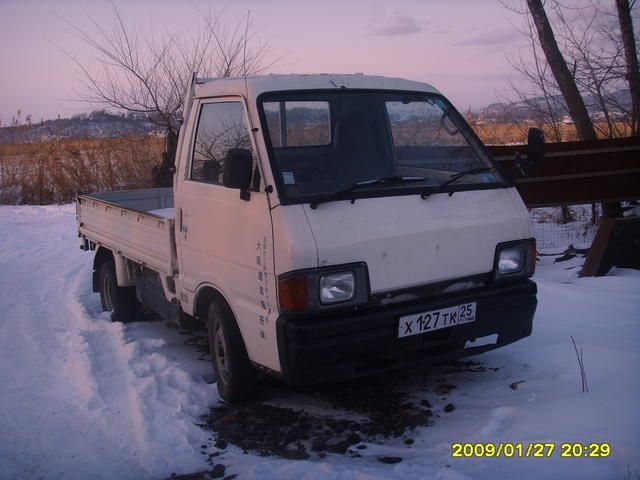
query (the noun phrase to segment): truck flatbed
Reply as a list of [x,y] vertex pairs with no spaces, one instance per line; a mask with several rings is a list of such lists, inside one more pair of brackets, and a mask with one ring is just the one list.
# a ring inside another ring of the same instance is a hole
[[176,268],[176,252],[174,232],[173,193],[171,188],[146,189],[105,192],[79,195],[77,199],[77,216],[80,234],[95,244],[105,246],[127,258],[164,274],[171,274]]

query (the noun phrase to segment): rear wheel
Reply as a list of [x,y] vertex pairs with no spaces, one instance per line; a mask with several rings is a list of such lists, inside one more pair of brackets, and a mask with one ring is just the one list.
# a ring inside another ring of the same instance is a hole
[[243,340],[232,313],[227,306],[214,301],[210,306],[208,312],[208,335],[213,367],[220,397],[230,403],[239,402],[250,398],[255,395],[256,385],[256,375],[247,354]]
[[121,287],[117,285],[117,279],[113,260],[108,259],[101,264],[99,270],[99,290],[102,307],[104,311],[111,312],[111,321],[126,322],[136,321],[138,313],[137,301],[135,291],[135,287]]

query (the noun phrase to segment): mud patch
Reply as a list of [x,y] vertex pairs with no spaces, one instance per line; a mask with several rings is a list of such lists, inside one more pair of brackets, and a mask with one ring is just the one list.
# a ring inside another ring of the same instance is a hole
[[208,339],[206,335],[199,331],[180,330],[179,334],[185,336],[184,343],[191,348],[199,353],[198,360],[205,361],[211,361]]
[[[383,376],[370,378],[346,384],[332,385],[297,391],[310,401],[311,408],[298,408],[269,404],[268,400],[247,402],[239,405],[216,405],[204,419],[205,427],[216,433],[215,446],[220,449],[232,444],[247,452],[251,451],[263,456],[276,456],[287,459],[307,459],[313,456],[323,459],[328,453],[348,455],[357,458],[366,446],[363,442],[378,442],[385,438],[403,437],[416,427],[430,425],[433,412],[400,388],[407,380],[403,378]],[[404,439],[407,449],[414,442],[410,439]]]
[[382,457],[370,452],[377,452],[376,446],[389,443],[396,448],[415,449],[415,429],[427,427],[443,415],[456,415],[457,403],[464,401],[463,383],[477,376],[493,374],[499,367],[491,368],[480,362],[465,360],[433,366],[429,371],[421,370],[396,372],[345,383],[292,389],[270,379],[263,384],[262,398],[238,405],[216,404],[203,419],[202,427],[212,432],[208,445],[203,445],[203,454],[208,456],[209,465],[214,466],[216,460],[223,460],[230,444],[245,452],[294,460],[321,459],[331,454],[345,455],[352,458],[368,457],[383,463],[396,463],[404,461],[401,456]]
[[488,369],[493,371],[497,371],[501,368],[497,367],[491,368],[486,367],[483,363],[472,360],[461,360],[459,361],[449,362],[444,364],[440,364],[436,365],[444,374],[451,374],[467,372],[475,372],[473,373],[484,372]]

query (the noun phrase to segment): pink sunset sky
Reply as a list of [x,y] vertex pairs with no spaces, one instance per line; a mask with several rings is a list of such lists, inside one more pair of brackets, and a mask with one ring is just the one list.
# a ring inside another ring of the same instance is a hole
[[[477,108],[512,96],[506,81],[507,76],[516,77],[506,58],[520,53],[527,56],[527,39],[517,30],[525,24],[523,17],[507,9],[498,0],[436,0],[381,2],[373,0],[348,1],[326,0],[279,0],[263,1],[237,0],[233,2],[160,0],[114,0],[115,5],[135,27],[141,36],[163,31],[178,32],[197,25],[201,20],[199,10],[223,10],[223,17],[234,23],[242,20],[249,9],[254,28],[259,31],[258,38],[270,41],[272,51],[282,59],[273,73],[312,73],[317,72],[377,74],[402,77],[431,83],[449,97],[459,109]],[[31,113],[34,121],[60,116],[65,117],[92,109],[90,105],[76,101],[83,88],[75,65],[64,52],[70,53],[85,63],[91,61],[91,51],[72,34],[65,20],[89,32],[94,31],[90,18],[107,27],[112,23],[112,3],[104,0],[0,0],[0,120],[4,127],[21,108],[23,117]],[[521,6],[520,0],[508,0],[511,5]]]

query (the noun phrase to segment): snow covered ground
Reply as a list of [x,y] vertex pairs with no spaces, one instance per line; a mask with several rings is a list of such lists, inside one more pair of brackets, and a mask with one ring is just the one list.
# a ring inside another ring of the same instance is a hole
[[[218,398],[208,362],[191,337],[158,322],[125,325],[111,323],[90,288],[91,256],[78,249],[73,205],[41,207],[0,207],[0,478],[161,478],[209,469],[206,458],[217,450],[211,443],[211,432],[196,426]],[[366,440],[359,457],[335,454],[298,461],[247,454],[230,444],[215,460],[226,466],[226,475],[238,474],[238,478],[372,479],[383,478],[434,478],[446,480],[512,478],[635,479],[640,472],[640,271],[616,269],[604,278],[577,278],[581,258],[554,264],[552,256],[544,256],[538,264],[539,305],[532,337],[474,359],[484,366],[476,371],[436,371],[436,376],[410,376],[405,389],[414,401],[429,400],[434,414],[434,424],[409,432],[414,443],[409,445],[401,438]],[[451,458],[452,442],[523,442],[553,442],[557,447],[550,458]],[[613,455],[607,458],[562,458],[560,444],[567,442],[610,442]],[[278,387],[268,403],[299,408],[328,409],[319,399]],[[583,353],[589,392],[583,393],[571,335]],[[403,461],[389,466],[378,461],[381,455],[401,457]],[[441,382],[457,387],[445,395],[436,389]],[[444,407],[451,402],[456,409],[445,414]]]

